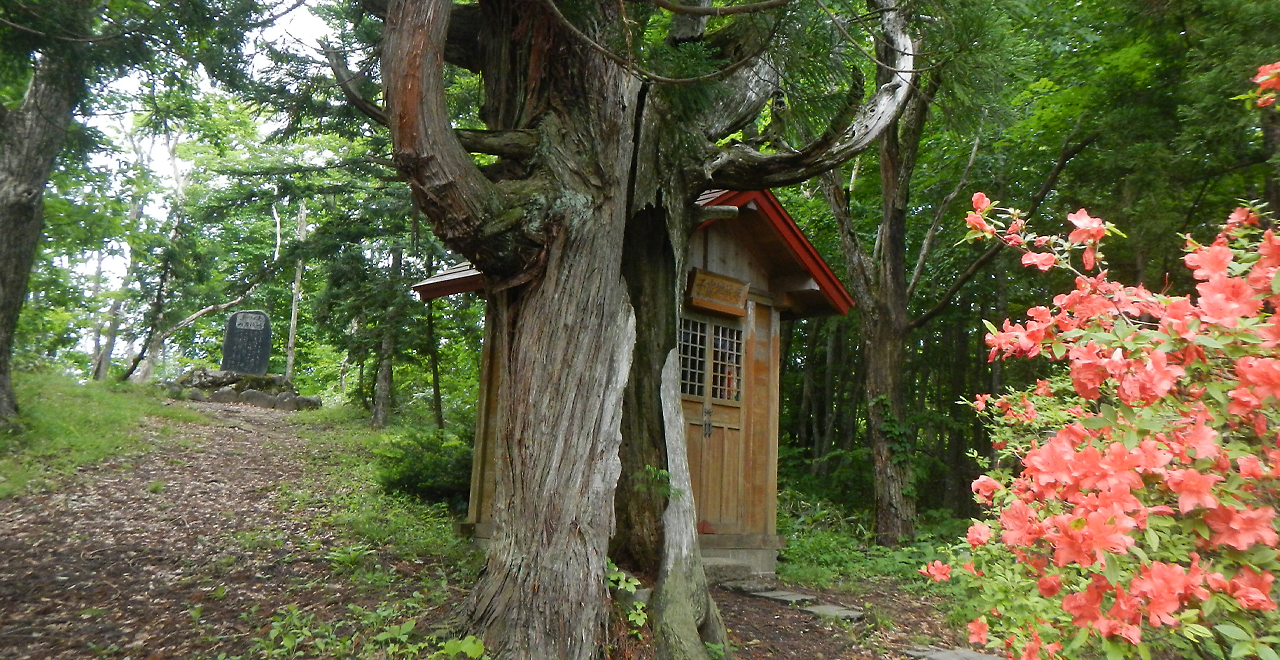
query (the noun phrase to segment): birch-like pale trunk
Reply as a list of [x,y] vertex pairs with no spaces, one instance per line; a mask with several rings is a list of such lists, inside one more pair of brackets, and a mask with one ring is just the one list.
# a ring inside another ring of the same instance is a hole
[[[297,330],[304,269],[304,262],[301,258],[296,262],[292,293],[291,313],[286,350],[286,360],[285,377],[286,381],[292,381],[295,363]],[[297,221],[297,241],[305,241],[307,228],[306,220],[307,214],[306,203],[305,199],[300,202]],[[277,229],[279,232],[279,221],[277,216]],[[277,260],[278,258],[278,244],[277,246]]]

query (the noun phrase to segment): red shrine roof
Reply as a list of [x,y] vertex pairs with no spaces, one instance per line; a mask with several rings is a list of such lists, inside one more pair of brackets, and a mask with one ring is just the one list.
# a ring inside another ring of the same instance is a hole
[[798,316],[808,316],[830,314],[844,315],[854,306],[853,298],[771,191],[767,190],[736,191],[722,190],[711,190],[701,194],[696,202],[701,206],[732,206],[740,208],[739,217],[730,220],[716,219],[703,224],[699,230],[715,222],[736,222],[765,226],[751,228],[753,247],[775,264],[790,262],[794,269],[812,279],[817,288],[788,293],[803,309],[797,309]]
[[[698,206],[733,206],[739,209],[739,217],[708,220],[699,230],[717,222],[745,223],[752,238],[753,248],[769,261],[789,266],[786,270],[807,276],[815,284],[787,294],[799,308],[797,316],[847,313],[854,303],[852,297],[773,194],[767,190],[741,191],[711,190],[701,194],[697,200]],[[463,261],[411,287],[423,302],[447,295],[484,289],[484,275],[468,262]]]

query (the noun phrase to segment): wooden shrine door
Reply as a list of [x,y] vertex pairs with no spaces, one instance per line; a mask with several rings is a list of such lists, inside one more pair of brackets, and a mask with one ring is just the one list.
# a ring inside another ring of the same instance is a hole
[[687,315],[680,319],[679,347],[681,366],[681,387],[686,427],[692,486],[700,533],[743,534],[744,472],[743,401],[744,331],[741,323],[735,319]]

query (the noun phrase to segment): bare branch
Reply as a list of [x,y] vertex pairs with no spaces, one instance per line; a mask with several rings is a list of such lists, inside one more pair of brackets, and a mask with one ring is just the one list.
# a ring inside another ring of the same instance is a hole
[[243,303],[253,292],[257,287],[259,283],[255,283],[242,295],[230,301],[215,305],[208,306],[192,314],[171,327],[160,333],[160,340],[165,340],[180,330],[190,325],[207,314],[224,311]]
[[562,27],[572,35],[608,59],[625,68],[643,81],[660,84],[695,84],[719,79],[729,75],[756,59],[766,51],[768,42],[761,46],[758,51],[712,73],[688,78],[670,78],[639,67],[633,60],[621,56],[595,41],[570,22],[560,11],[553,0],[542,0],[543,4]]
[[[1070,145],[1070,141],[1080,127],[1079,119],[1065,143],[1057,161],[1035,196],[1024,217],[1029,222],[1047,196],[1054,188],[1061,173],[1069,161],[1077,155],[1100,136],[1100,132],[1094,132],[1075,145]],[[989,248],[981,255],[956,279],[933,307],[909,323],[908,328],[913,329],[920,327],[944,310],[963,286],[1000,252],[1005,244],[998,242]]]
[[648,0],[655,5],[673,13],[686,15],[715,17],[738,14],[752,13],[770,10],[787,5],[794,0],[765,0],[760,2],[743,5],[721,6],[716,7],[683,5],[670,2],[666,0]]
[[920,279],[926,259],[931,250],[933,241],[940,226],[942,220],[949,206],[962,189],[969,173],[976,160],[980,142],[980,135],[975,136],[969,159],[955,187],[941,202],[937,207],[933,221],[920,249],[914,271],[908,287],[906,296],[909,301],[914,293]]
[[380,125],[387,126],[387,119],[385,111],[373,102],[363,97],[355,87],[355,83],[363,77],[350,72],[341,53],[325,44],[323,48],[323,52],[335,76],[336,81],[348,102]]
[[749,189],[790,185],[806,180],[835,167],[867,148],[900,114],[910,96],[915,47],[908,31],[906,12],[890,0],[883,0],[881,18],[883,38],[890,47],[886,49],[891,61],[886,64],[894,73],[891,81],[880,86],[868,102],[858,107],[862,89],[851,89],[845,107],[833,120],[821,137],[795,152],[764,154],[744,144],[736,144],[721,149],[708,165],[709,186],[733,189]]

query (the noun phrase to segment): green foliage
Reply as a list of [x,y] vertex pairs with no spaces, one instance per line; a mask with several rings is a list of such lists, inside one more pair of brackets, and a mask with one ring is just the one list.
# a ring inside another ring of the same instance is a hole
[[414,592],[410,597],[398,601],[382,602],[369,609],[355,604],[348,605],[349,616],[323,620],[291,603],[276,611],[269,620],[264,635],[252,639],[251,651],[254,658],[328,657],[357,659],[464,658],[485,658],[483,643],[473,636],[442,641],[418,630],[417,618],[427,613],[434,605],[422,592]]
[[872,577],[888,577],[909,584],[915,580],[918,566],[945,556],[938,546],[964,530],[966,521],[953,518],[945,512],[930,512],[920,517],[920,535],[912,542],[893,549],[875,545],[871,521],[860,515],[851,515],[835,504],[790,490],[779,492],[778,532],[787,537],[787,547],[780,552],[778,573],[781,578],[828,589]]
[[396,429],[400,432],[385,432],[380,435],[380,442],[374,450],[378,464],[378,482],[388,491],[416,496],[426,501],[446,503],[456,510],[465,510],[469,495],[472,458],[472,450],[469,445],[442,432]]
[[633,595],[640,584],[639,580],[630,576],[625,572],[619,569],[611,559],[607,559],[606,570],[606,582],[610,591],[621,591]]
[[[357,569],[368,550],[380,546],[403,558],[443,557],[463,578],[478,571],[477,554],[469,544],[457,536],[453,529],[455,519],[445,503],[428,504],[413,496],[387,492],[379,485],[375,451],[382,444],[384,434],[370,430],[363,412],[349,405],[295,413],[295,418],[322,460],[313,467],[325,471],[318,477],[333,485],[333,492],[326,496],[330,511],[328,522],[355,536],[359,541],[329,560]],[[289,488],[282,493],[282,501],[288,506],[307,507],[315,496],[307,489]],[[397,427],[389,427],[388,432],[396,433]]]
[[374,550],[363,544],[355,544],[348,546],[336,548],[326,553],[325,557],[338,572],[352,572],[362,564],[366,558],[376,554]]
[[109,386],[95,383],[79,384],[65,376],[46,373],[18,373],[15,379],[20,408],[19,421],[23,428],[18,433],[0,434],[0,497],[14,496],[26,489],[45,485],[80,466],[95,463],[138,447],[144,442],[142,424],[145,418],[152,417],[173,422],[194,422],[203,419],[201,415],[184,407],[167,405],[153,389],[122,385]]

